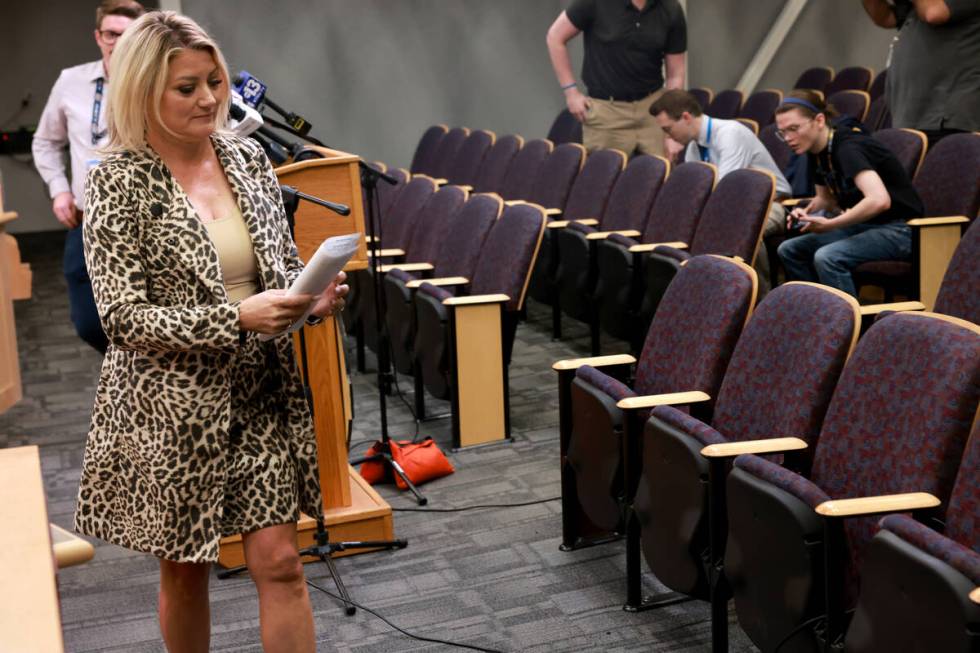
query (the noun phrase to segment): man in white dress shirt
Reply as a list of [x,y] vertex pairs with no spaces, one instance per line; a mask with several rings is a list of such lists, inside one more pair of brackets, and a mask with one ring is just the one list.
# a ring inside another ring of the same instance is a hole
[[[792,188],[763,144],[748,127],[735,120],[723,120],[704,115],[696,98],[684,90],[669,90],[651,105],[650,112],[667,135],[682,145],[686,146],[685,161],[704,161],[717,166],[718,181],[734,170],[746,168],[756,168],[772,173],[776,180],[776,195],[764,227],[764,237],[785,232],[785,209],[779,201],[792,197]],[[760,296],[768,289],[769,275],[768,258],[763,250],[756,258],[756,269],[759,274]]]
[[[144,12],[143,6],[133,0],[103,0],[97,9],[94,36],[102,55],[102,59],[63,70],[52,89],[33,139],[32,151],[36,167],[51,194],[53,214],[67,229],[64,259],[64,272],[68,286],[72,321],[79,336],[91,346],[104,353],[108,344],[100,324],[84,262],[81,225],[84,209],[83,187],[87,171],[101,159],[98,151],[106,142],[106,99],[108,95],[108,73],[111,54],[120,36],[131,23]],[[64,150],[69,147],[70,177],[65,163]]]

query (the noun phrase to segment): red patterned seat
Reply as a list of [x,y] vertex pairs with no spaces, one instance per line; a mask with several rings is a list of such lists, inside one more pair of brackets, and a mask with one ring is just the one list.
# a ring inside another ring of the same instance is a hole
[[530,198],[532,189],[542,166],[552,153],[554,146],[550,141],[542,139],[534,139],[526,143],[515,156],[508,169],[503,179],[500,192],[505,201],[514,201]]
[[504,181],[508,170],[523,146],[524,142],[522,137],[514,135],[507,135],[497,139],[488,153],[473,184],[473,192],[502,194]]
[[467,137],[460,146],[448,170],[447,181],[452,184],[472,187],[478,177],[479,172],[488,153],[494,144],[496,137],[494,133],[484,130],[474,130]]

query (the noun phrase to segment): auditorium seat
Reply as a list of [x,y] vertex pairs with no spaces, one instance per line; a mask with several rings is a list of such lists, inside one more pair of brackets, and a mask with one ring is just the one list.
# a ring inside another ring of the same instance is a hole
[[878,523],[879,530],[870,543],[860,573],[860,592],[853,618],[845,639],[845,649],[850,653],[874,653],[878,651],[943,651],[947,653],[972,653],[980,648],[980,601],[970,596],[980,584],[980,522],[977,518],[980,501],[980,423],[969,439],[944,516],[942,530],[933,529],[905,514],[889,514]]
[[556,117],[548,131],[547,139],[556,145],[560,145],[566,143],[577,143],[581,144],[583,142],[582,129],[582,125],[568,109],[563,109]]
[[703,112],[705,112],[710,105],[715,93],[710,88],[702,87],[690,89],[688,91],[698,102]]
[[870,131],[892,128],[892,120],[890,111],[888,107],[886,96],[882,95],[872,101],[864,122],[866,128]]
[[775,194],[775,179],[771,172],[756,169],[741,169],[730,172],[718,183],[702,210],[693,238],[689,243],[634,246],[631,251],[647,252],[644,271],[646,286],[637,313],[638,324],[642,330],[649,323],[666,288],[682,262],[695,255],[710,254],[738,257],[752,266],[760,248],[763,228]]
[[[780,439],[766,443],[776,451],[792,453],[795,468],[807,473],[810,461],[807,448],[816,441],[836,383],[857,339],[860,319],[857,302],[844,292],[814,283],[790,282],[775,289],[760,302],[739,338],[720,387],[710,420],[692,415],[668,405],[654,407],[639,442],[625,444],[637,463],[629,478],[638,478],[633,508],[635,527],[628,533],[627,554],[636,561],[627,567],[639,571],[638,557],[641,551],[654,576],[671,590],[685,596],[711,602],[713,650],[727,651],[727,604],[731,594],[723,574],[725,534],[724,480],[733,458],[744,451],[747,441],[769,436]],[[640,609],[676,599],[673,595],[641,604],[639,573],[628,577],[629,606]]]
[[[763,650],[824,651],[826,645],[841,646],[847,620],[846,610],[853,607],[859,589],[858,574],[882,512],[914,512],[922,519],[941,514],[941,507],[947,503],[980,399],[980,326],[954,318],[927,313],[893,313],[876,322],[859,342],[838,383],[817,442],[810,478],[755,455],[738,456],[727,482],[728,540],[723,564],[734,595],[739,624],[752,641]],[[859,498],[892,494],[890,498],[866,503]],[[781,432],[758,437],[787,435]]]
[[793,89],[807,89],[816,91],[822,95],[825,89],[834,76],[834,69],[830,67],[812,67],[803,71],[797,79],[793,86]]
[[[503,208],[503,200],[495,194],[475,194],[470,197],[448,224],[446,231],[436,243],[437,249],[431,260],[404,265],[394,264],[388,267],[384,279],[384,289],[386,301],[385,321],[387,326],[395,371],[404,374],[414,374],[412,350],[416,332],[416,319],[414,305],[415,290],[409,282],[434,277],[446,279],[454,277],[462,281],[471,279],[488,233],[499,217]],[[423,391],[416,387],[416,417],[421,418],[424,413]],[[421,379],[416,375],[417,383]]]
[[694,235],[699,217],[715,183],[716,169],[713,165],[702,162],[685,162],[673,168],[653,203],[640,237],[636,238],[621,234],[614,234],[600,242],[597,252],[598,276],[594,296],[598,308],[600,329],[617,338],[630,340],[632,351],[639,352],[646,334],[646,325],[639,325],[634,315],[645,289],[645,254],[631,250],[636,246],[668,242],[690,242]]
[[[395,256],[402,255],[411,237],[415,222],[419,218],[422,208],[436,191],[436,184],[431,178],[422,175],[413,177],[400,191],[390,210],[381,222],[380,245],[379,251],[382,255],[380,263]],[[364,349],[365,345],[376,351],[377,347],[374,316],[374,287],[369,270],[359,270],[350,275],[351,283],[346,310],[349,330],[354,333],[357,344],[357,362],[359,371],[364,369]],[[371,320],[370,326],[365,323],[365,317]]]
[[450,400],[452,408],[452,435],[454,449],[510,439],[508,369],[519,316],[523,307],[528,279],[540,245],[545,223],[545,211],[538,204],[523,203],[507,207],[487,235],[472,277],[467,285],[468,296],[458,296],[440,285],[438,279],[422,281],[415,296],[417,323],[417,334],[414,347],[415,369],[421,376],[425,389],[435,397]]
[[461,127],[456,127],[449,130],[438,143],[433,153],[431,172],[424,173],[437,180],[448,179],[452,172],[456,156],[469,135],[470,129]]
[[754,136],[759,136],[759,124],[755,120],[747,118],[739,117],[734,119],[752,132]]
[[837,72],[833,79],[829,82],[823,90],[825,97],[829,98],[840,91],[854,90],[866,92],[870,89],[874,71],[870,68],[862,66],[852,66],[844,68]]
[[510,166],[524,145],[524,140],[521,136],[513,135],[506,135],[497,139],[487,154],[473,184],[473,191],[479,193],[502,193],[504,181]]
[[732,89],[720,91],[713,99],[705,112],[708,116],[720,119],[734,119],[738,117],[743,103],[744,95],[741,91]]
[[914,179],[927,152],[928,142],[925,134],[918,130],[893,128],[879,130],[873,133],[873,137],[887,147],[892,152],[902,165],[910,179]]
[[598,316],[593,296],[597,275],[597,246],[601,240],[613,234],[637,237],[645,226],[652,205],[670,170],[670,163],[662,157],[641,154],[634,157],[616,180],[597,225],[590,225],[580,221],[571,221],[566,228],[557,230],[558,264],[555,272],[558,306],[563,313],[589,324],[592,337],[592,356],[598,355]]
[[[623,510],[633,490],[624,486],[622,440],[627,429],[638,430],[642,425],[642,413],[618,407],[616,403],[631,397],[649,406],[671,399],[671,393],[697,391],[686,398],[705,399],[694,404],[700,412],[709,414],[735,344],[755,302],[757,287],[755,272],[742,262],[715,256],[696,256],[679,271],[669,287],[650,326],[639,362],[628,354],[559,361],[552,366],[558,375],[559,429],[562,499],[562,549],[566,551],[610,540],[624,532]],[[636,418],[629,424],[624,420],[627,411]]]
[[877,261],[861,264],[853,272],[855,284],[859,289],[864,286],[879,286],[885,290],[885,301],[892,301],[896,295],[922,301],[929,310],[933,307],[942,276],[963,231],[980,211],[980,144],[980,133],[966,133],[948,136],[929,150],[913,182],[925,206],[924,217],[908,221],[913,230],[912,261]]
[[737,117],[756,121],[757,126],[756,135],[760,129],[773,123],[776,108],[782,103],[783,94],[780,90],[769,89],[752,93],[742,106]]
[[772,157],[777,167],[781,171],[785,171],[793,154],[792,149],[781,139],[776,134],[777,127],[774,123],[760,129],[759,138]]
[[435,169],[435,158],[438,147],[444,136],[448,133],[449,129],[446,125],[438,124],[428,128],[423,134],[416,147],[409,169],[412,174],[425,174],[433,176]]
[[872,102],[885,95],[888,68],[884,68],[875,77],[868,91]]
[[506,202],[524,199],[530,197],[535,182],[542,166],[552,153],[554,146],[552,142],[544,139],[534,139],[525,143],[515,156],[507,170],[501,185],[500,194]]
[[486,130],[478,129],[472,131],[461,144],[449,168],[445,181],[453,185],[465,186],[468,190],[472,190],[484,161],[496,139],[496,135],[492,132]]
[[870,99],[867,92],[858,90],[841,90],[827,97],[827,102],[843,116],[848,116],[858,121],[863,123],[868,113],[870,105]]

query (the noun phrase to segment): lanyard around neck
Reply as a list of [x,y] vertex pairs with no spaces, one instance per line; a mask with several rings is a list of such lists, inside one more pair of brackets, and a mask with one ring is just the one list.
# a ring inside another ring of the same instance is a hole
[[707,126],[706,144],[703,146],[698,144],[701,160],[703,162],[710,162],[710,152],[709,148],[712,134],[712,119],[709,115]]
[[106,130],[99,130],[99,121],[104,89],[104,78],[101,77],[96,80],[96,87],[92,113],[91,131],[92,143],[93,146],[97,145],[100,140],[106,135]]

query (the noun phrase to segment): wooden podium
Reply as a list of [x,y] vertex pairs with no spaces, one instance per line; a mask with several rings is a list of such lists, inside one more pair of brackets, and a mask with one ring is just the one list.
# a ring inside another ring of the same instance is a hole
[[[18,217],[17,212],[6,212],[0,203],[0,413],[4,412],[20,400],[22,396],[22,391],[14,316],[13,301],[30,298],[31,294],[32,275],[28,264],[21,262],[18,245],[13,236],[5,233],[6,225]],[[0,189],[0,201],[2,203],[2,189]]]
[[[346,436],[351,417],[351,400],[341,333],[334,318],[328,318],[316,327],[304,327],[311,390],[314,403],[314,422],[317,439],[320,483],[324,499],[324,520],[332,541],[387,540],[394,538],[390,507],[347,462]],[[301,202],[296,212],[295,238],[300,256],[304,261],[309,260],[322,241],[329,237],[357,232],[364,234],[364,216],[357,156],[320,147],[314,148],[326,158],[288,164],[276,169],[280,183],[292,186],[305,193],[350,206],[351,214],[345,217],[308,202]],[[244,564],[241,537],[237,535],[222,539],[219,554],[219,564],[228,567]],[[315,520],[304,514],[298,525],[300,547],[312,545],[315,533]],[[357,252],[344,269],[348,271],[367,268],[367,251],[363,235]],[[365,549],[337,552],[335,556],[352,555]]]

